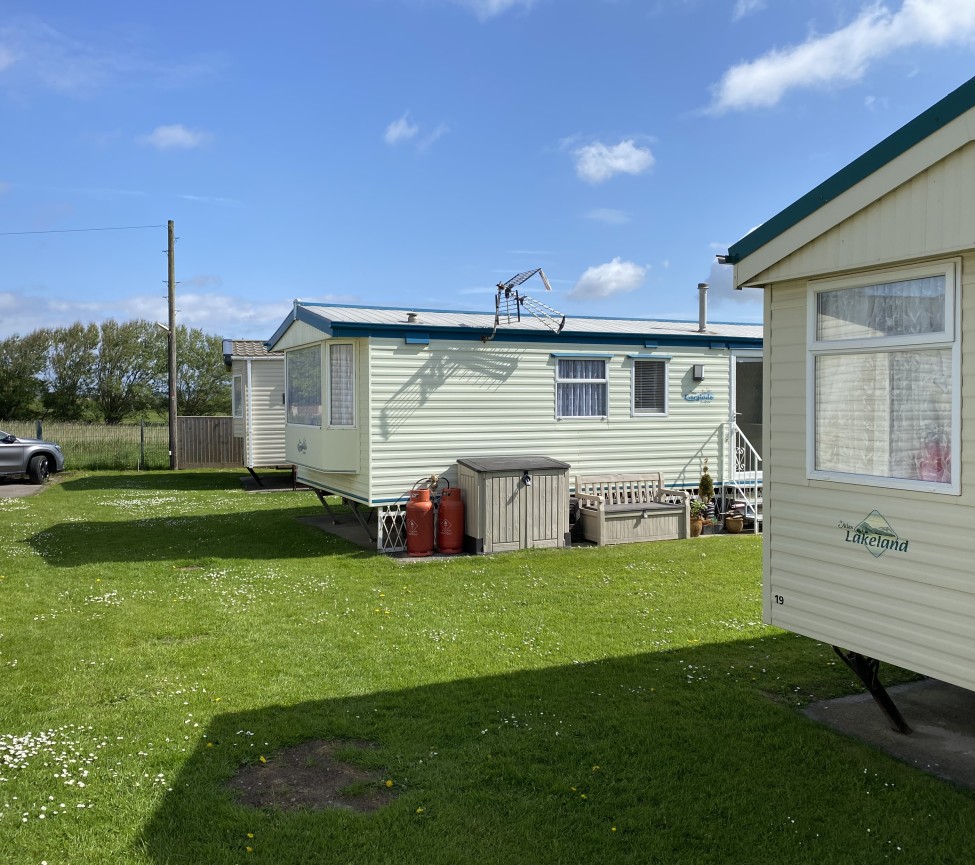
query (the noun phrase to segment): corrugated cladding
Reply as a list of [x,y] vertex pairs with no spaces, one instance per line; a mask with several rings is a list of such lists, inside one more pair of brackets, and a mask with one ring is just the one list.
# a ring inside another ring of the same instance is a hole
[[[455,464],[458,457],[540,454],[569,463],[571,475],[660,470],[667,484],[697,486],[703,458],[708,457],[712,475],[720,481],[723,460],[720,429],[729,416],[729,350],[672,347],[653,354],[670,357],[668,376],[669,415],[665,416],[631,416],[631,377],[633,346],[561,343],[555,348],[501,342],[454,342],[432,338],[428,346],[407,346],[402,340],[371,338],[369,351],[371,389],[371,491],[374,502],[402,496],[417,480],[437,472],[455,483]],[[609,414],[607,418],[556,419],[555,351],[608,357]],[[693,364],[704,364],[705,380],[695,391],[690,372]],[[683,396],[704,391],[714,395],[710,401],[688,402]]]
[[[774,285],[768,296],[765,354],[766,392],[765,530],[765,615],[769,623],[975,690],[975,583],[972,569],[971,526],[975,518],[975,492],[970,481],[975,475],[975,450],[969,436],[961,450],[961,496],[953,496],[807,479],[806,460],[806,279]],[[876,509],[907,546],[907,552],[885,551],[876,558],[867,547],[848,541],[850,531]],[[967,252],[963,257],[961,333],[963,348],[975,344],[975,253]],[[975,355],[967,350],[962,361],[962,428],[969,431],[975,422]]]

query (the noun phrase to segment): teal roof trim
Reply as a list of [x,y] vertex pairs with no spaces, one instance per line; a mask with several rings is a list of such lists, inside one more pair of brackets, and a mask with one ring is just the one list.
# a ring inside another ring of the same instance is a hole
[[727,258],[729,264],[738,263],[846,191],[975,106],[975,78],[972,78],[941,100],[750,233],[729,247]]

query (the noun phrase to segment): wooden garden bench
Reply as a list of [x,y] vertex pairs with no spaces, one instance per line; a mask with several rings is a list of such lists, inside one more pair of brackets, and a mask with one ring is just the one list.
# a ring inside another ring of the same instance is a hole
[[575,495],[579,508],[579,517],[585,539],[600,545],[684,538],[689,537],[690,510],[689,505],[690,497],[688,491],[665,488],[659,471],[642,474],[612,474],[597,476],[581,476],[575,478]]

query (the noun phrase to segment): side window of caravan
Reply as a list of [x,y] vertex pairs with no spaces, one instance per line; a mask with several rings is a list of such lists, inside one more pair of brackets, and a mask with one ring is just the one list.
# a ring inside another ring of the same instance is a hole
[[232,391],[232,417],[239,418],[243,417],[243,377],[240,373],[233,376]]
[[355,377],[354,372],[354,346],[350,343],[329,344],[328,360],[329,364],[329,415],[328,424],[332,427],[353,427],[355,423],[354,398]]
[[667,401],[667,361],[662,359],[634,359],[632,369],[632,415],[666,415],[668,410]]
[[809,477],[900,488],[958,492],[958,433],[960,428],[959,351],[955,320],[955,303],[958,263],[952,262],[814,283],[810,292],[809,391]]
[[608,393],[607,360],[602,358],[556,358],[556,418],[606,417],[608,410]]
[[321,347],[316,345],[286,352],[287,413],[287,423],[301,425],[322,426],[322,384]]

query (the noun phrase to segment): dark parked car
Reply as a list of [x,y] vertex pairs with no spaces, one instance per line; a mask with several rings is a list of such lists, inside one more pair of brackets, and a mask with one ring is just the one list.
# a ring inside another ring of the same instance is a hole
[[20,438],[0,430],[0,476],[27,476],[33,484],[41,484],[53,473],[64,470],[64,459],[60,446],[54,443],[38,439]]

